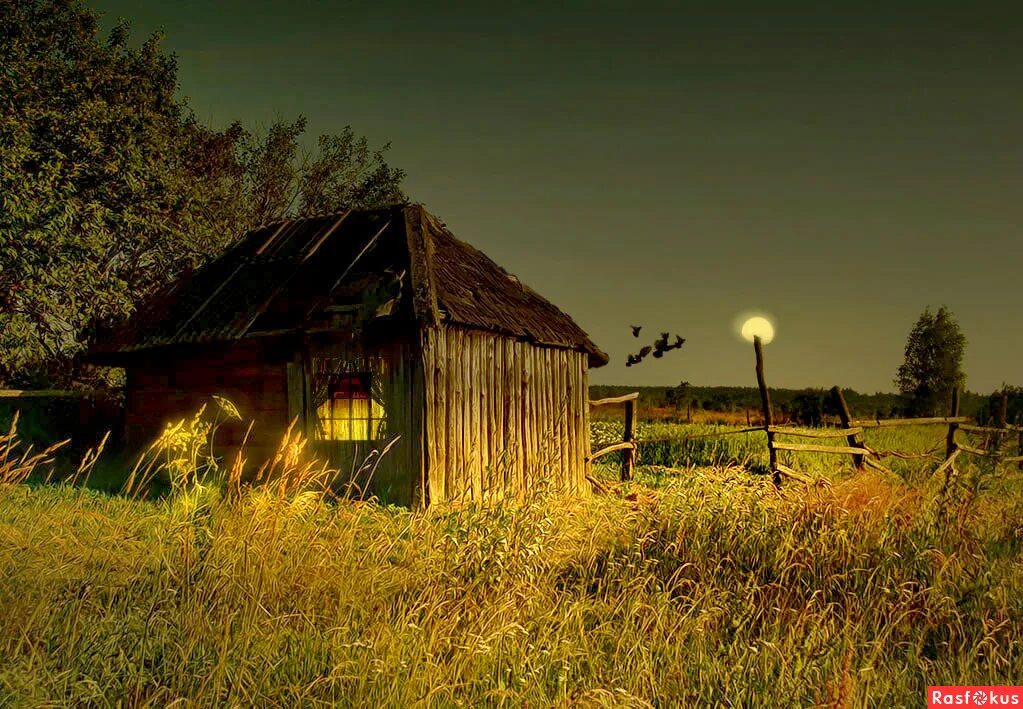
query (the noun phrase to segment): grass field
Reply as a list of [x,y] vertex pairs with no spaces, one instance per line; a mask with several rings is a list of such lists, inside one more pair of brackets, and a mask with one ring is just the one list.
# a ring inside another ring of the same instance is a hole
[[[21,484],[25,472],[10,457],[0,473],[0,629],[0,706],[127,705],[306,706],[672,706],[677,704],[743,706],[921,706],[927,684],[1008,684],[1023,678],[1023,491],[1018,472],[966,467],[948,490],[930,460],[899,461],[898,474],[852,473],[847,459],[804,456],[793,464],[828,481],[818,486],[786,485],[780,490],[738,464],[762,456],[763,442],[751,434],[697,450],[676,444],[644,444],[638,481],[615,487],[615,463],[596,472],[612,490],[577,500],[543,494],[522,503],[419,513],[365,503],[326,503],[296,476],[291,484],[225,494],[220,486],[196,484],[182,466],[173,493],[157,500],[109,495],[81,487]],[[874,439],[874,447],[927,450],[943,433],[924,429],[896,440]],[[639,429],[648,438],[684,432],[655,427]],[[616,430],[597,427],[594,438],[615,437]]]

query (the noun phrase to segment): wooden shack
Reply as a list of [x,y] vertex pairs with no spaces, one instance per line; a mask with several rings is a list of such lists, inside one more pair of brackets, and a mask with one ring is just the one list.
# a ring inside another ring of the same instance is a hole
[[[258,460],[272,453],[291,421],[304,431],[314,452],[338,468],[338,485],[357,488],[389,502],[410,505],[521,494],[539,486],[583,490],[589,451],[587,368],[605,365],[607,358],[571,318],[470,245],[455,238],[441,222],[417,205],[286,221],[250,231],[218,259],[184,277],[142,307],[131,320],[101,335],[89,353],[94,362],[126,369],[124,439],[131,446],[145,445],[169,422],[184,417],[217,394],[231,400],[254,425],[245,442],[248,459]],[[225,449],[242,445],[248,423],[229,423],[217,437]],[[369,480],[363,461],[393,443]]]

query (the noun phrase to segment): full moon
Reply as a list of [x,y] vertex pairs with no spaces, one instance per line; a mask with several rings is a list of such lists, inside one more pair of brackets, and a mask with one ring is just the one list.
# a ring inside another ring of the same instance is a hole
[[741,334],[748,342],[753,342],[755,337],[759,336],[764,344],[768,344],[773,340],[774,334],[774,328],[771,322],[764,317],[756,316],[747,319],[743,324],[741,328]]

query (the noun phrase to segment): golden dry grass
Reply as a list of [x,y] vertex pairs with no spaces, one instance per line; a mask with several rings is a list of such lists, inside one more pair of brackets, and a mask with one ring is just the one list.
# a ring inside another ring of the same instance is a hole
[[916,706],[928,684],[1005,684],[1023,677],[1023,558],[1023,510],[1018,480],[966,469],[950,493],[922,474],[907,481],[869,473],[831,476],[829,485],[775,487],[739,467],[697,468],[614,488],[610,494],[578,499],[542,494],[522,502],[421,512],[323,499],[315,468],[283,453],[276,460],[286,484],[237,489],[192,478],[161,501],[105,496],[81,488],[7,483],[0,494],[0,705],[393,706]]

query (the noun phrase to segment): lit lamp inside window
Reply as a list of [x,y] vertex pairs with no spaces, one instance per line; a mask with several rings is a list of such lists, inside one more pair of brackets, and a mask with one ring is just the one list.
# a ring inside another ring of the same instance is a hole
[[371,396],[371,376],[367,373],[329,375],[327,382],[327,398],[317,409],[322,438],[326,440],[347,441],[371,440],[377,438],[385,413],[381,404]]

